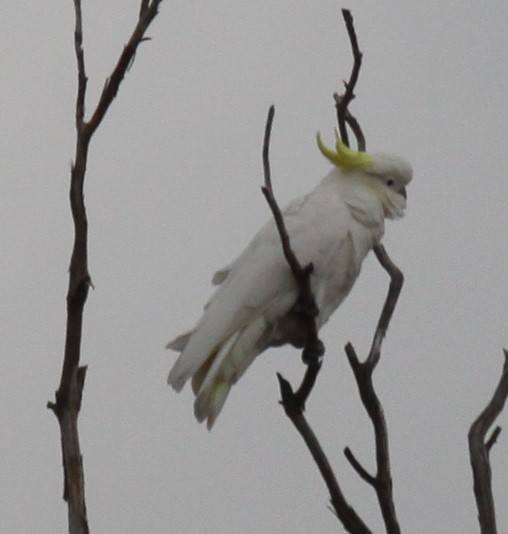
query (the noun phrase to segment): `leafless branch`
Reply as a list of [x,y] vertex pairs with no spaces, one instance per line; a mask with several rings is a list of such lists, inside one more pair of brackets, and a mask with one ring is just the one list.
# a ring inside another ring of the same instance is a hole
[[[347,108],[343,117],[341,116],[338,123],[339,125],[339,133],[341,129],[347,134],[347,126],[350,127],[356,139],[357,145],[359,151],[366,151],[366,141],[361,127],[358,121],[351,113]],[[342,104],[343,95],[339,95],[338,93],[334,93],[333,97],[337,108]],[[346,144],[350,141],[346,138]]]
[[[377,325],[369,355],[364,363],[360,362],[352,345],[348,344],[345,349],[356,379],[362,401],[372,422],[375,434],[377,473],[373,477],[360,463],[349,448],[344,449],[346,457],[360,477],[375,489],[387,532],[391,534],[400,534],[400,529],[396,516],[393,498],[388,442],[387,428],[382,407],[373,386],[372,375],[381,355],[381,344],[387,330],[403,284],[403,275],[390,259],[382,245],[378,244],[373,248],[379,262],[390,275],[391,281],[386,300]],[[368,528],[346,501],[328,461],[316,437],[310,428],[303,414],[303,404],[298,394],[304,390],[302,397],[306,399],[311,390],[315,380],[310,366],[299,391],[295,395],[289,383],[278,374],[283,406],[286,413],[303,438],[317,465],[330,492],[331,502],[338,517],[348,532],[369,532]],[[347,130],[348,124],[356,138],[359,150],[365,150],[366,145],[362,130],[358,122],[349,111],[348,107],[354,96],[354,90],[357,83],[362,61],[352,17],[348,10],[342,10],[353,52],[354,64],[349,81],[345,83],[345,92],[342,96],[334,95],[340,134],[343,141],[349,145]],[[265,185],[263,191],[272,210],[279,229],[283,250],[300,289],[300,295],[313,301],[308,278],[312,270],[312,264],[302,269],[292,251],[282,217],[273,196],[268,154],[268,148],[273,117],[273,106],[268,116],[263,149],[263,158],[265,174]]]
[[404,280],[403,274],[395,264],[391,260],[382,244],[376,244],[373,249],[377,259],[382,266],[390,276],[390,285],[386,300],[380,316],[373,340],[370,352],[367,360],[373,368],[379,362],[382,341],[385,336],[400,294]]
[[150,4],[150,0],[141,0],[139,16],[139,18],[142,18],[148,9]]
[[487,452],[490,453],[491,448],[495,445],[500,434],[502,430],[501,427],[497,426],[492,433],[490,437],[486,442],[485,445]]
[[[359,47],[352,15],[348,9],[342,9],[342,13],[347,30],[352,49],[354,61],[350,77],[348,82],[344,82],[345,88],[344,94],[340,96],[335,93],[334,97],[336,104],[337,117],[339,128],[340,137],[345,144],[349,146],[349,143],[346,123],[351,124],[355,133],[359,146],[359,150],[365,150],[365,141],[359,125],[355,119],[351,116],[348,110],[349,105],[355,97],[354,91],[357,83],[361,67],[363,55]],[[361,140],[363,140],[363,147],[361,141]]]
[[[296,320],[300,321],[302,328],[306,333],[303,354],[303,359],[316,375],[319,371],[320,360],[324,352],[324,347],[318,337],[315,318],[319,314],[311,288],[310,277],[313,271],[312,263],[302,267],[291,247],[290,240],[282,214],[274,196],[271,180],[271,173],[269,159],[269,146],[274,114],[274,106],[270,106],[267,119],[262,152],[265,182],[262,191],[269,205],[275,220],[280,237],[283,251],[287,262],[290,267],[298,288],[298,297],[292,311]],[[307,380],[306,387],[307,389],[311,381]]]
[[[382,407],[374,387],[372,378],[374,370],[380,358],[382,341],[385,336],[403,284],[403,274],[391,260],[382,244],[375,244],[374,252],[379,262],[390,276],[391,281],[385,303],[382,309],[369,354],[365,362],[361,363],[352,345],[347,343],[345,350],[356,380],[362,402],[374,427],[377,471],[376,476],[372,477],[357,460],[349,448],[345,448],[345,455],[359,476],[375,489],[387,532],[391,534],[396,534],[400,532],[394,504],[390,463],[387,426]],[[348,106],[355,96],[354,91],[358,78],[362,61],[362,55],[360,51],[352,17],[348,10],[343,9],[342,13],[345,21],[351,45],[354,61],[353,67],[349,81],[345,83],[345,92],[342,96],[334,95],[336,105],[338,122],[341,139],[348,145],[347,124],[351,127],[356,139],[359,150],[364,151],[366,147],[365,137],[358,122],[349,111]]]
[[152,0],[152,2],[142,2],[141,14],[135,29],[118,62],[111,76],[106,83],[98,104],[89,122],[84,121],[87,80],[83,48],[82,12],[80,0],[74,0],[75,20],[74,42],[78,74],[78,83],[75,115],[77,136],[75,156],[71,171],[71,179],[69,196],[74,227],[74,241],[69,270],[69,282],[67,296],[67,318],[64,356],[60,381],[58,389],[55,393],[55,402],[48,402],[48,406],[55,414],[59,423],[60,429],[64,475],[64,499],[68,505],[68,515],[69,531],[73,534],[85,534],[89,532],[85,503],[84,476],[78,429],[78,416],[80,409],[87,366],[80,366],[80,356],[84,306],[91,286],[87,257],[87,239],[88,225],[83,193],[83,188],[86,171],[89,143],[93,134],[100,124],[114,97],[139,44],[144,40],[144,33],[156,15],[158,7],[162,0]]
[[504,350],[505,360],[500,380],[492,398],[486,407],[472,424],[468,435],[470,458],[474,482],[474,491],[478,512],[478,518],[482,534],[497,534],[494,500],[492,491],[490,459],[489,454],[501,430],[498,426],[486,442],[486,435],[493,423],[503,409],[508,397],[508,351]]
[[349,505],[342,492],[328,460],[317,438],[308,423],[304,415],[299,402],[295,402],[295,395],[289,382],[278,373],[278,377],[282,399],[282,404],[286,414],[302,437],[314,460],[322,476],[329,491],[331,504],[337,516],[343,525],[347,532],[358,534],[367,534],[371,532],[353,508]]
[[361,464],[357,459],[349,447],[344,448],[344,454],[346,458],[357,473],[362,479],[372,486],[375,486],[376,482],[376,478],[371,475]]
[[[294,392],[290,383],[279,374],[277,375],[281,393],[281,402],[286,414],[303,438],[317,465],[329,490],[331,503],[338,517],[348,532],[368,534],[370,531],[346,500],[340,488],[327,458],[303,413],[306,401],[313,387],[321,366],[322,345],[317,336],[317,329],[315,320],[316,312],[302,314],[302,310],[316,310],[316,304],[311,290],[309,277],[312,272],[312,264],[302,268],[291,247],[289,238],[282,214],[278,206],[273,193],[269,157],[269,146],[275,108],[271,106],[267,118],[263,146],[263,161],[265,184],[262,190],[271,209],[278,229],[285,257],[291,269],[299,289],[299,303],[301,307],[294,313],[302,315],[302,319],[307,325],[306,345],[304,349],[304,361],[307,360],[307,369],[303,380],[297,392]],[[305,356],[306,349],[314,357]],[[316,346],[319,351],[316,358]]]
[[[390,276],[391,281],[387,295],[373,339],[369,354],[365,362],[360,362],[354,348],[349,342],[346,346],[345,350],[356,380],[362,402],[371,420],[374,429],[377,472],[375,477],[363,476],[358,469],[359,463],[353,466],[363,479],[367,481],[375,489],[387,532],[391,534],[400,534],[394,503],[390,463],[387,425],[381,403],[378,397],[373,384],[373,373],[379,361],[382,342],[391,320],[403,283],[403,275],[391,260],[381,244],[377,244],[374,249],[377,259]],[[347,458],[351,463],[351,457]]]
[[162,0],[151,0],[147,6],[147,2],[143,2],[140,11],[140,17],[136,26],[128,42],[125,46],[115,67],[111,75],[106,82],[101,95],[96,109],[88,123],[88,133],[90,137],[100,124],[106,113],[110,105],[116,96],[120,84],[126,72],[133,62],[139,44],[148,39],[143,36],[156,16]]

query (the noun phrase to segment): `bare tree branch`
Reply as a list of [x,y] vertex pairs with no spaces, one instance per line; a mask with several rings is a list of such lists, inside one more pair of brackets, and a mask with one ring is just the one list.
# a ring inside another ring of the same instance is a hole
[[141,0],[139,16],[141,19],[146,12],[149,7],[150,3],[150,0]]
[[485,446],[488,453],[490,453],[491,448],[495,445],[499,436],[501,432],[501,427],[497,426],[492,433],[489,439],[486,441]]
[[291,247],[289,238],[282,214],[273,195],[269,157],[269,146],[275,108],[271,105],[267,119],[262,152],[265,181],[265,186],[261,189],[271,209],[277,225],[285,257],[290,267],[299,289],[299,297],[294,310],[295,315],[300,315],[302,320],[306,325],[306,343],[303,353],[303,358],[307,365],[307,369],[303,380],[296,394],[292,388],[290,383],[277,373],[281,394],[281,402],[286,414],[303,438],[321,473],[329,491],[331,503],[338,517],[348,532],[366,534],[370,531],[346,500],[339,486],[329,462],[314,433],[307,422],[303,413],[306,401],[313,387],[321,366],[321,357],[324,351],[322,344],[317,336],[317,328],[315,320],[317,313],[317,308],[310,285],[310,275],[312,271],[312,264],[302,268]]
[[349,461],[351,465],[360,477],[370,485],[375,487],[376,482],[376,478],[371,475],[361,464],[357,459],[349,447],[345,447],[344,452],[345,457]]
[[84,56],[82,45],[83,40],[82,23],[82,14],[80,1],[74,1],[75,15],[75,23],[74,42],[78,73],[78,85],[76,107],[76,126],[79,130],[82,126],[84,118],[85,106],[85,99],[87,80],[85,69]]
[[[340,137],[345,144],[349,146],[348,134],[347,132],[346,123],[352,123],[357,139],[359,146],[359,150],[365,150],[365,141],[358,123],[353,119],[348,110],[348,106],[355,97],[354,91],[357,83],[361,67],[363,55],[359,47],[352,15],[348,9],[342,9],[342,13],[347,30],[352,49],[354,61],[351,74],[348,82],[344,82],[345,88],[345,92],[342,96],[334,95],[336,106]],[[361,139],[363,139],[363,146],[361,146]]]
[[69,282],[67,296],[67,318],[64,356],[60,381],[58,389],[55,393],[55,402],[48,402],[48,406],[55,414],[59,423],[60,429],[64,475],[64,499],[68,505],[68,515],[69,533],[74,534],[87,534],[89,530],[86,510],[82,458],[79,440],[78,421],[87,366],[80,366],[80,356],[84,307],[92,281],[88,271],[87,250],[87,239],[88,225],[83,193],[83,188],[86,171],[89,143],[93,134],[100,124],[111,103],[139,45],[144,39],[144,33],[156,15],[158,7],[162,0],[152,0],[152,2],[142,2],[141,14],[135,29],[103,91],[96,109],[90,121],[84,121],[87,81],[83,48],[82,13],[81,0],[74,0],[75,20],[74,42],[78,74],[78,83],[75,115],[77,138],[75,156],[71,171],[70,191],[69,195],[74,228],[74,241],[69,270]]
[[281,392],[282,399],[281,403],[283,406],[286,414],[302,437],[314,460],[325,482],[330,494],[330,501],[334,511],[346,530],[348,532],[356,534],[367,534],[372,532],[346,500],[342,492],[328,460],[317,438],[308,423],[298,402],[295,402],[295,395],[291,387],[290,383],[277,373]]
[[[382,341],[385,336],[403,284],[403,274],[391,260],[382,245],[378,243],[373,248],[378,261],[390,276],[391,281],[388,292],[373,339],[369,354],[365,362],[361,363],[352,345],[347,343],[345,350],[356,380],[362,402],[373,424],[375,440],[377,472],[375,477],[369,474],[358,461],[348,447],[344,450],[346,457],[360,477],[371,485],[375,489],[387,532],[391,534],[399,534],[400,530],[394,506],[387,427],[381,403],[374,388],[372,377],[375,368],[380,358]],[[341,140],[349,145],[347,133],[347,124],[351,127],[356,139],[359,151],[364,151],[366,147],[365,137],[358,122],[348,109],[349,104],[355,97],[354,93],[362,62],[362,54],[359,47],[352,16],[348,10],[343,8],[342,12],[350,40],[354,62],[350,78],[345,84],[345,93],[341,96],[334,94]]]
[[110,105],[116,96],[120,84],[126,72],[133,62],[139,44],[148,39],[143,36],[157,14],[159,6],[163,0],[152,0],[147,6],[147,2],[143,2],[140,11],[140,17],[137,24],[114,69],[111,75],[107,80],[104,87],[95,111],[87,125],[88,135],[91,136],[100,124],[106,113]]
[[478,518],[482,534],[496,534],[497,530],[494,501],[492,491],[491,470],[489,453],[501,430],[497,426],[490,438],[485,442],[487,432],[503,409],[508,397],[508,351],[504,350],[505,360],[500,380],[492,398],[486,407],[472,424],[468,435],[470,458],[474,482],[474,491],[478,512]]
[[379,362],[382,341],[385,336],[400,294],[404,280],[403,274],[395,264],[391,260],[382,244],[376,244],[373,249],[377,259],[381,265],[390,276],[390,284],[386,300],[379,319],[372,343],[371,349],[368,357],[368,361],[373,368]]
[[[402,273],[391,261],[382,245],[378,244],[373,249],[381,264],[391,276],[390,288],[378,324],[368,358],[364,363],[360,362],[351,343],[346,346],[346,352],[351,366],[354,372],[361,398],[374,427],[376,447],[377,473],[375,477],[369,474],[347,447],[344,452],[348,460],[360,477],[374,487],[376,492],[387,531],[391,534],[399,534],[400,530],[395,513],[389,457],[387,428],[382,408],[373,386],[372,375],[375,367],[379,361],[382,341],[385,335],[403,283]],[[347,503],[321,447],[303,415],[303,404],[285,379],[278,375],[283,405],[286,413],[303,438],[321,473],[330,492],[332,505],[338,517],[349,532],[369,532],[361,519]],[[345,82],[345,92],[343,96],[334,95],[341,138],[348,145],[347,125],[350,126],[356,138],[359,150],[365,150],[366,144],[359,122],[350,113],[348,107],[354,96],[354,90],[357,83],[362,61],[352,17],[348,10],[342,10],[353,52],[354,63],[349,82]],[[268,157],[268,147],[273,117],[273,107],[268,116],[263,149],[263,158],[265,174],[265,187],[263,191],[273,212],[278,226],[284,253],[294,275],[302,294],[313,300],[312,294],[308,297],[305,292],[310,292],[310,285],[304,286],[313,266],[302,269],[291,250],[287,233],[273,195]],[[310,366],[299,391],[304,391],[305,400],[312,389],[319,367],[313,376]],[[305,274],[305,269],[310,269],[309,273]]]
[[[366,151],[366,141],[363,132],[359,123],[356,118],[352,115],[347,108],[343,118],[341,115],[339,125],[343,125],[339,128],[339,132],[341,128],[347,134],[347,130],[346,125],[350,127],[356,139],[357,145],[359,151]],[[338,93],[334,93],[333,97],[337,108],[342,104],[343,95],[339,95]]]
[[[317,375],[320,365],[320,360],[324,352],[323,343],[319,340],[315,318],[319,313],[311,288],[310,277],[313,271],[312,263],[302,267],[291,247],[290,241],[281,211],[275,199],[272,186],[269,158],[269,146],[274,114],[274,106],[270,106],[267,119],[262,152],[265,182],[262,191],[270,207],[275,220],[280,237],[283,251],[287,262],[290,267],[298,287],[298,298],[292,311],[296,319],[300,320],[302,328],[306,332],[305,339],[306,339],[302,358]],[[311,383],[307,380],[307,387]]]
[[402,273],[391,260],[381,244],[377,244],[373,249],[380,263],[390,276],[391,280],[387,295],[373,339],[369,354],[364,363],[360,362],[352,345],[348,343],[345,348],[348,359],[356,380],[362,402],[371,420],[374,429],[377,472],[375,477],[367,477],[361,474],[358,468],[359,464],[353,466],[363,479],[367,481],[375,489],[387,532],[391,534],[397,534],[401,532],[396,515],[393,493],[389,451],[388,431],[383,409],[373,384],[373,373],[380,359],[382,341],[390,323],[403,283],[403,277]]

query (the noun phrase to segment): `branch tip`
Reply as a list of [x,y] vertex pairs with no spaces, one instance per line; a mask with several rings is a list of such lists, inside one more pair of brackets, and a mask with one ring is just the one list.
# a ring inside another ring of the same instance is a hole
[[354,455],[352,451],[349,447],[345,447],[344,451],[343,451],[346,458],[359,476],[370,485],[376,489],[377,483],[377,479],[368,472],[361,464]]
[[490,453],[491,448],[495,445],[500,434],[502,430],[500,426],[496,426],[490,437],[485,444],[486,452]]

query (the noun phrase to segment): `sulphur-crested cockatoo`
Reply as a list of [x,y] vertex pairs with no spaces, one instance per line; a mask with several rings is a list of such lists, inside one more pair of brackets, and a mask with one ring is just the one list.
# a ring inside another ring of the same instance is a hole
[[[212,427],[233,385],[243,374],[256,357],[269,347],[290,343],[301,348],[303,342],[298,337],[291,312],[298,295],[297,286],[282,250],[280,236],[272,218],[256,235],[236,260],[214,274],[211,282],[218,287],[204,309],[202,316],[193,329],[170,342],[167,347],[181,353],[169,374],[168,383],[179,392],[188,379],[192,379],[192,388],[196,396],[194,407],[195,415],[199,422],[207,420],[208,429]],[[402,216],[406,205],[405,188],[412,178],[412,168],[405,160],[389,154],[358,152],[350,149],[338,139],[335,151],[326,147],[317,134],[317,144],[323,155],[335,166],[308,195],[294,200],[282,211],[292,247],[301,265],[313,264],[311,285],[319,313],[315,323],[320,328],[349,293],[358,275],[365,256],[384,234],[384,218],[394,219]]]

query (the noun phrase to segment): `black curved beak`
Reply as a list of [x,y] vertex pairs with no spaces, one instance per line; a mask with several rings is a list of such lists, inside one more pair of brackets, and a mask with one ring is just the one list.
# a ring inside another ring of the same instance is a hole
[[399,194],[403,196],[405,200],[406,198],[407,200],[407,194],[406,189],[407,188],[403,187],[399,190]]

